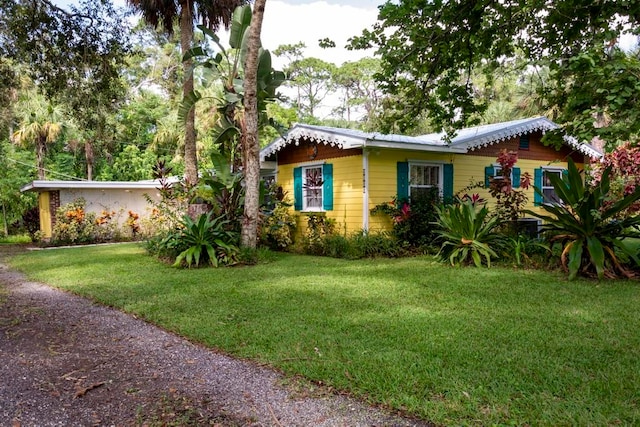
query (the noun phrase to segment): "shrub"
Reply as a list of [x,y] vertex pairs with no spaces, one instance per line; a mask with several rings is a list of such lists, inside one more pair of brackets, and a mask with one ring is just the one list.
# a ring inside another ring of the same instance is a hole
[[475,204],[468,200],[437,209],[438,218],[436,223],[439,227],[437,233],[442,244],[437,255],[442,261],[447,261],[454,265],[464,265],[472,263],[477,267],[481,267],[483,257],[486,263],[490,267],[491,257],[498,257],[494,247],[501,247],[503,238],[500,234],[495,233],[494,230],[499,223],[499,218],[496,216],[489,218],[489,211],[485,204],[478,210]]
[[334,219],[328,218],[324,215],[312,214],[307,216],[307,227],[302,244],[304,252],[309,254],[318,255],[324,255],[324,245],[323,240],[326,236],[330,236],[335,234],[336,223]]
[[222,265],[233,265],[237,260],[239,250],[237,245],[238,233],[228,229],[230,222],[222,217],[212,217],[212,212],[200,215],[196,221],[185,215],[182,224],[182,229],[177,233],[167,236],[171,240],[164,243],[171,248],[178,248],[185,247],[176,258],[173,266],[180,266],[185,265],[189,267],[207,263],[215,267]]
[[512,172],[517,161],[517,152],[504,149],[500,153],[496,160],[501,169],[499,179],[492,177],[490,181],[489,190],[490,194],[496,199],[495,214],[500,220],[501,224],[512,227],[511,232],[517,235],[517,221],[528,200],[524,191],[530,187],[531,182],[531,178],[530,174],[525,172],[521,177],[519,184],[522,189],[518,190],[514,189],[512,179]]
[[435,231],[434,222],[437,218],[436,207],[443,205],[437,187],[411,199],[411,201],[394,199],[389,203],[385,203],[378,205],[371,210],[371,215],[382,214],[389,216],[393,223],[393,233],[398,240],[415,248],[431,244],[435,237]]
[[261,233],[262,241],[268,246],[273,249],[280,250],[286,250],[289,246],[293,244],[293,235],[296,225],[295,218],[291,213],[289,208],[291,205],[285,201],[277,201],[272,211],[265,213],[265,217],[262,222]]
[[610,181],[611,165],[604,170],[598,183],[591,187],[584,184],[581,173],[570,158],[567,173],[564,177],[550,176],[555,192],[563,202],[559,204],[546,199],[541,189],[534,187],[535,191],[542,196],[545,203],[541,206],[549,215],[530,211],[526,212],[544,220],[543,230],[547,231],[547,238],[551,244],[559,243],[562,247],[561,264],[568,273],[570,281],[579,274],[598,277],[599,279],[621,275],[629,278],[634,276],[633,270],[625,266],[619,254],[624,254],[636,266],[640,263],[636,253],[624,243],[623,239],[631,237],[639,238],[640,215],[618,218],[622,213],[640,199],[640,187],[635,188],[633,192],[612,200],[610,192]]
[[53,228],[52,237],[53,244],[68,244],[91,243],[96,241],[97,229],[95,214],[91,213],[86,213],[85,209],[86,203],[82,197],[73,202],[60,207],[57,209],[55,214],[56,222]]

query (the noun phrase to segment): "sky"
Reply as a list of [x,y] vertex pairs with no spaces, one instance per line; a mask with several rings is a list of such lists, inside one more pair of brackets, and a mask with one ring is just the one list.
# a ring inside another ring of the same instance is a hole
[[[339,65],[345,62],[359,59],[365,56],[373,56],[373,51],[349,51],[343,48],[350,37],[361,34],[363,28],[369,28],[376,22],[378,11],[378,6],[386,0],[268,0],[266,4],[262,32],[262,44],[264,48],[273,51],[279,46],[285,44],[295,44],[302,41],[308,48],[303,52],[305,57],[315,57]],[[335,41],[337,48],[323,49],[318,46],[318,40],[328,38]],[[59,5],[75,4],[78,0],[53,0]],[[125,7],[125,0],[114,0],[114,4],[119,7]],[[282,68],[282,60],[274,59],[274,68]],[[221,41],[226,42],[228,35],[219,34]]]

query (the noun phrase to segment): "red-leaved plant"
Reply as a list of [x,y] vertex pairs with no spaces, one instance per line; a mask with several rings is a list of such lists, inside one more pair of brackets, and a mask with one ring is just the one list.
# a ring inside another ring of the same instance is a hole
[[489,193],[496,199],[496,214],[501,220],[515,223],[518,219],[528,200],[524,190],[527,190],[531,184],[531,175],[527,172],[523,173],[520,178],[520,189],[514,189],[511,177],[513,169],[518,159],[517,152],[504,149],[500,153],[496,160],[501,168],[500,174],[501,178],[497,178],[493,177],[490,181]]
[[[635,189],[640,187],[640,147],[634,146],[629,142],[618,147],[610,153],[606,153],[600,162],[594,164],[591,171],[591,181],[592,185],[599,185],[602,177],[602,173],[606,168],[610,167],[610,178],[611,182],[610,193],[610,198],[604,206],[606,208],[617,200],[621,199],[625,196],[634,193]],[[628,217],[636,214],[640,212],[640,201],[638,201],[620,213],[620,217]]]

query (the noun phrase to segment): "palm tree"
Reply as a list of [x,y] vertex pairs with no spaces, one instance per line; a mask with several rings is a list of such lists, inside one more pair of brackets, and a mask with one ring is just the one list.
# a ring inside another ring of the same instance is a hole
[[[127,0],[128,4],[137,11],[141,12],[145,21],[156,28],[162,27],[170,35],[173,31],[174,20],[179,19],[181,42],[181,50],[183,54],[190,49],[193,39],[193,30],[194,22],[200,22],[208,28],[215,30],[222,24],[228,29],[232,14],[236,6],[246,3],[246,0],[173,0],[169,1],[157,0]],[[195,185],[197,181],[197,155],[195,131],[195,113],[192,109],[187,116],[185,126],[184,154],[185,158],[185,178],[188,185]],[[193,75],[189,72],[192,66],[191,61],[186,61],[182,63],[186,75],[183,84],[183,93],[184,97],[193,92],[194,86]]]
[[45,180],[45,173],[44,162],[47,145],[56,141],[63,131],[63,113],[62,108],[58,105],[54,105],[49,102],[41,95],[36,95],[31,97],[22,110],[21,117],[19,119],[19,129],[12,136],[12,142],[18,145],[25,146],[34,145],[36,150],[36,159],[37,163],[38,179]]
[[257,243],[257,228],[259,208],[259,185],[260,173],[258,127],[259,114],[257,90],[260,37],[266,0],[255,0],[253,15],[249,29],[245,70],[244,87],[245,96],[244,101],[245,112],[244,117],[244,133],[241,137],[245,172],[245,202],[241,236],[241,243],[243,247],[255,248]]

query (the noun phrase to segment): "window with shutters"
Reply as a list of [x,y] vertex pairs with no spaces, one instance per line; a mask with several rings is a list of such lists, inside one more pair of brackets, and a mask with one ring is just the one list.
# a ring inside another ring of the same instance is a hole
[[419,197],[428,194],[429,190],[435,187],[442,193],[442,170],[441,165],[436,164],[418,163],[409,163],[409,194],[410,198]]
[[554,169],[542,168],[542,181],[540,186],[544,196],[544,202],[554,204],[562,204],[563,202],[561,198],[557,195],[551,181],[550,176],[556,176],[561,178],[564,171],[564,169]]
[[305,211],[312,212],[333,210],[333,165],[328,163],[295,167],[293,170],[294,186],[294,209],[297,211]]
[[323,170],[322,166],[302,167],[303,185],[303,210],[317,211],[323,209],[323,186],[324,182],[323,175]]

